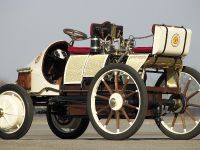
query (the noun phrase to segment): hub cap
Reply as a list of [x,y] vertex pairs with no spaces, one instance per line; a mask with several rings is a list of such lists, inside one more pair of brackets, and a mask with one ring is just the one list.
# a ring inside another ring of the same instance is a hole
[[182,94],[175,94],[171,96],[169,100],[170,101],[172,101],[174,105],[170,108],[172,112],[173,111],[175,113],[181,113],[185,112],[186,106],[186,97]]
[[22,125],[24,121],[25,115],[25,107],[22,99],[20,96],[20,95],[13,91],[6,91],[0,95],[0,129],[6,132],[12,133],[17,131]]
[[111,109],[116,111],[121,109],[123,105],[123,100],[122,96],[118,93],[115,93],[111,95],[109,100],[109,104],[111,108]]
[[2,108],[0,108],[0,118],[3,117],[4,113]]

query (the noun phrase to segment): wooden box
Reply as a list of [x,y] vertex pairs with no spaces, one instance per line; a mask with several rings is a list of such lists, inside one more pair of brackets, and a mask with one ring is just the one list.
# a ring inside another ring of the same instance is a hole
[[31,72],[18,72],[18,77],[17,84],[21,86],[22,87],[27,90],[31,90]]

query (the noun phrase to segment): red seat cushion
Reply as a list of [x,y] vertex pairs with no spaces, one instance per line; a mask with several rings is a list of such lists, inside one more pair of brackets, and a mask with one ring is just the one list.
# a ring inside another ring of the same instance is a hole
[[[72,54],[89,54],[91,50],[91,48],[89,47],[68,47],[68,52]],[[131,50],[135,53],[152,53],[152,47],[136,47]]]
[[68,48],[69,53],[74,54],[89,54],[91,50],[91,48],[89,47],[71,47],[73,46],[69,47]]
[[135,53],[152,53],[152,49],[154,48],[151,47],[136,47],[131,50]]

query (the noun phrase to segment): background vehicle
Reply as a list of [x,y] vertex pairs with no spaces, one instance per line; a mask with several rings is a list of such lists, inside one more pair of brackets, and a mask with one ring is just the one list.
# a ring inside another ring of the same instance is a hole
[[[4,86],[0,88],[0,137],[7,139],[20,138],[27,132],[30,127],[33,115],[33,106],[46,106],[48,124],[54,134],[61,138],[66,139],[76,138],[83,134],[86,129],[90,120],[93,126],[100,135],[107,139],[116,140],[126,139],[136,133],[143,123],[144,119],[155,119],[156,123],[162,132],[171,138],[176,139],[190,139],[196,136],[200,133],[200,127],[199,123],[200,117],[199,90],[200,92],[200,74],[195,70],[189,67],[183,66],[183,59],[189,52],[191,36],[191,30],[183,27],[161,25],[157,24],[152,27],[153,42],[152,47],[135,47],[135,37],[131,35],[126,39],[123,38],[123,26],[112,24],[109,21],[102,24],[92,23],[90,30],[90,37],[79,31],[72,29],[63,29],[64,33],[70,36],[72,40],[70,42],[62,41],[58,41],[52,44],[34,59],[32,63],[27,67],[18,70],[18,76],[17,85],[12,84]],[[146,82],[150,74],[160,74],[155,86],[147,86]],[[74,41],[91,39],[91,47],[74,47]]]

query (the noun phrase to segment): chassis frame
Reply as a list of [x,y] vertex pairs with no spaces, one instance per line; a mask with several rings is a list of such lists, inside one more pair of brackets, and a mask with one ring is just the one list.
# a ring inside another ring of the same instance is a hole
[[[79,31],[71,29],[64,29],[64,32],[71,37],[72,41],[68,42],[64,41],[57,41],[51,44],[30,63],[29,67],[18,69],[18,76],[17,85],[6,85],[0,88],[0,117],[3,121],[0,125],[0,137],[7,139],[20,138],[25,135],[29,128],[32,120],[33,113],[32,106],[45,106],[45,110],[41,113],[47,113],[48,124],[55,135],[61,138],[66,139],[76,138],[83,134],[86,129],[89,122],[90,121],[98,133],[106,139],[117,140],[125,139],[133,135],[140,127],[145,119],[155,119],[156,124],[164,134],[174,139],[190,139],[196,136],[200,133],[200,123],[199,112],[200,105],[197,101],[200,89],[200,74],[192,68],[183,66],[183,58],[188,55],[191,35],[191,30],[183,27],[160,25],[153,25],[153,34],[154,42],[150,53],[149,48],[140,48],[141,52],[137,52],[135,46],[135,39],[132,35],[127,39],[123,39],[123,27],[107,22],[103,24],[92,24],[91,48],[72,47],[75,41],[88,39],[87,35]],[[161,75],[154,86],[148,86],[146,81],[149,77],[148,73]],[[9,110],[16,118],[8,117],[8,121],[1,118],[6,118],[6,110],[3,106],[7,105],[6,99],[12,104],[13,111]],[[187,117],[194,122],[193,125],[186,126]],[[119,48],[115,48],[114,44],[115,40],[119,43]],[[178,115],[182,117],[180,123],[176,123]],[[108,127],[113,121],[117,121],[110,128]],[[187,75],[187,78],[182,79],[182,75]],[[128,124],[123,122],[123,120],[127,120]],[[191,89],[191,83],[195,87]],[[21,115],[22,109],[25,115]],[[28,114],[30,119],[26,119]],[[102,120],[107,120],[103,124]],[[168,95],[167,98],[162,95]],[[182,84],[185,79],[186,83]],[[123,129],[123,126],[128,126]]]

